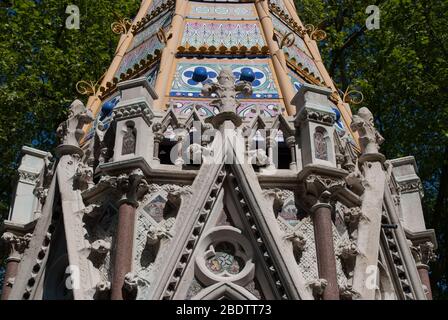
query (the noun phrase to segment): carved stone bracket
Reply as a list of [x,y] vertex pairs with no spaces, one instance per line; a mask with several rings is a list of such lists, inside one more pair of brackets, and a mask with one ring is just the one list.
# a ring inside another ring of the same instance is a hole
[[85,163],[81,162],[80,162],[76,170],[74,178],[74,189],[83,191],[91,188],[95,185],[93,181],[93,167],[90,166]]
[[355,259],[359,252],[358,248],[355,241],[347,241],[349,242],[341,243],[337,249],[337,255],[342,259],[346,261]]
[[320,299],[324,292],[328,284],[327,280],[323,279],[317,279],[307,283],[308,287],[312,290],[313,295],[315,298],[316,299]]
[[341,300],[355,300],[359,298],[360,296],[360,294],[353,289],[352,285],[348,284],[346,284],[340,288],[340,294]]
[[301,232],[297,231],[293,231],[285,235],[285,240],[291,241],[293,246],[293,249],[300,253],[304,251],[306,244],[307,243],[305,237]]
[[123,290],[123,296],[124,300],[135,300],[137,296],[138,292],[138,278],[135,274],[131,273],[127,273],[124,279]]
[[96,289],[95,295],[95,299],[98,300],[108,300],[110,297],[111,283],[108,281],[100,281],[96,286],[95,291]]
[[352,226],[357,225],[362,216],[362,211],[360,207],[353,207],[351,208],[344,208],[343,211],[344,219],[345,223],[349,226]]
[[292,193],[282,189],[267,189],[269,190],[264,190],[263,193],[264,197],[272,203],[272,206],[274,213],[278,213],[282,208],[284,204],[284,203],[287,199]]
[[147,234],[147,245],[154,246],[159,244],[162,239],[171,237],[169,233],[163,228],[159,227],[151,226],[150,227]]
[[111,244],[108,242],[104,240],[100,239],[101,240],[97,240],[91,244],[90,249],[90,259],[96,263],[97,264],[101,264],[104,260],[107,254],[111,249]]

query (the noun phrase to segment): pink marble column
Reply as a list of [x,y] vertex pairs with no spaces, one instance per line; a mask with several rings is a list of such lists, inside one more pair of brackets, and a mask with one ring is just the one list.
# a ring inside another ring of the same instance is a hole
[[17,274],[19,262],[20,262],[20,259],[12,258],[8,258],[7,260],[5,276],[4,277],[4,281],[2,293],[1,300],[8,300],[10,294],[12,289],[12,285],[11,281],[13,282]]
[[339,300],[339,290],[337,280],[336,260],[333,239],[331,211],[331,205],[323,203],[317,203],[312,209],[313,220],[314,224],[315,241],[318,267],[319,278],[327,280],[327,285],[323,293],[322,298],[324,300]]
[[136,219],[136,210],[139,205],[138,199],[141,199],[147,190],[147,184],[143,173],[140,169],[136,169],[130,175],[124,174],[117,178],[117,188],[122,192],[122,197],[118,203],[119,210],[118,215],[118,222],[115,243],[115,251],[113,275],[111,290],[111,300],[124,300],[123,291],[123,287],[125,278],[128,273],[132,273],[133,266],[134,231]]
[[8,300],[10,293],[11,293],[13,284],[18,271],[18,267],[21,260],[23,254],[25,250],[28,246],[31,235],[29,234],[22,236],[9,232],[5,232],[2,236],[2,240],[6,243],[9,248],[9,255],[6,261],[6,268],[4,278],[4,283],[2,293],[1,300]]
[[429,266],[424,264],[418,264],[417,267],[418,272],[423,285],[425,285],[427,289],[426,295],[428,300],[432,300],[432,292],[429,274]]
[[111,300],[123,300],[122,290],[126,274],[132,272],[133,250],[134,229],[136,212],[135,206],[124,202],[119,208],[118,228],[117,232],[115,254],[113,276],[111,295]]

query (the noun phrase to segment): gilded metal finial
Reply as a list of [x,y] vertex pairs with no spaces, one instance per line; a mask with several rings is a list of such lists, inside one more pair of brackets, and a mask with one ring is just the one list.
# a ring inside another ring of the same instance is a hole
[[118,21],[112,23],[111,26],[111,30],[116,34],[126,34],[129,30],[132,24],[132,22],[131,20],[127,18],[123,18],[119,17],[118,20]]
[[96,95],[96,94],[98,90],[98,82],[88,81],[82,80],[78,82],[77,81],[76,88],[77,92],[82,95]]
[[326,39],[327,35],[327,33],[318,27],[313,26],[315,25],[309,24],[305,26],[306,31],[309,35],[312,40],[319,41]]
[[343,102],[345,103],[357,105],[361,104],[364,100],[364,96],[362,92],[353,88],[351,91],[350,86],[348,86],[343,96]]
[[293,33],[294,32],[289,32],[285,34],[282,37],[280,44],[280,49],[284,48],[285,47],[291,47],[295,42],[295,37]]
[[77,82],[76,87],[77,92],[82,95],[86,95],[90,96],[91,95],[96,96],[99,90],[100,83],[104,77],[107,71],[95,82],[90,80],[89,81],[83,80]]
[[165,45],[166,45],[168,41],[172,36],[172,34],[167,34],[163,28],[161,26],[157,32],[157,37],[159,41]]

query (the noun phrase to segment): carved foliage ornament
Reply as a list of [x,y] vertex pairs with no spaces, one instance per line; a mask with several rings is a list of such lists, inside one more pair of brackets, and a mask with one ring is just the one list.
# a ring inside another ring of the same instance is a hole
[[423,188],[422,184],[420,180],[414,180],[416,181],[411,181],[401,182],[399,185],[399,190],[401,194],[420,192],[422,195],[423,193]]
[[9,246],[10,253],[9,253],[11,258],[12,257],[19,258],[21,254],[25,253],[24,252],[28,247],[30,241],[32,237],[32,234],[27,234],[23,236],[19,236],[14,234],[10,232],[6,232],[2,235],[1,240]]
[[343,188],[347,185],[346,184],[344,180],[340,178],[321,176],[322,175],[310,174],[306,179],[306,183],[308,184],[312,184],[317,185],[321,187],[326,190],[332,190],[338,188]]
[[320,123],[327,125],[333,125],[335,122],[335,116],[329,113],[321,112],[313,110],[304,110],[300,116],[299,121],[303,122],[304,121],[312,121]]
[[422,264],[427,265],[431,262],[433,262],[437,260],[437,256],[434,251],[434,244],[430,241],[414,246],[410,241],[410,245],[411,251],[415,260],[417,264]]

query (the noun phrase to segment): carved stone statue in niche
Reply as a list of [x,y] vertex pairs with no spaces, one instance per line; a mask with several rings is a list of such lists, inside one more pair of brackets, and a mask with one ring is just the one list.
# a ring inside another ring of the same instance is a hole
[[137,132],[135,126],[133,122],[128,122],[124,131],[122,149],[122,155],[126,155],[135,153],[136,149],[136,144]]
[[324,132],[320,131],[321,130],[317,130],[314,134],[315,158],[322,160],[328,160],[328,147]]

